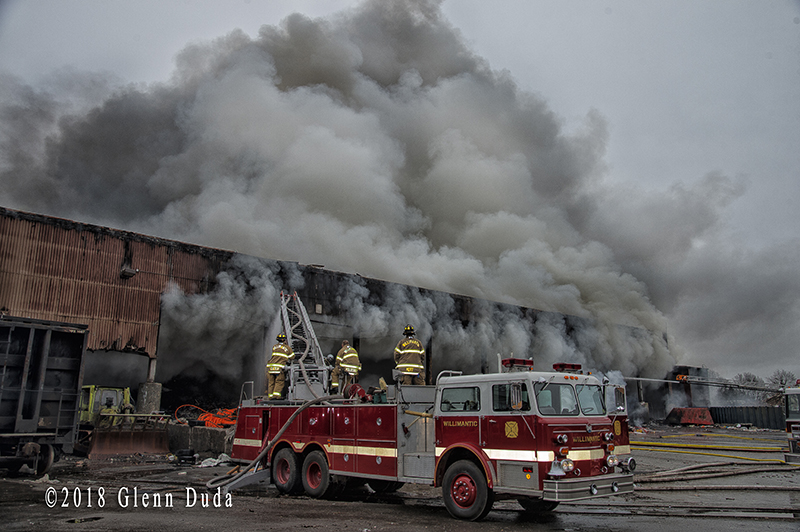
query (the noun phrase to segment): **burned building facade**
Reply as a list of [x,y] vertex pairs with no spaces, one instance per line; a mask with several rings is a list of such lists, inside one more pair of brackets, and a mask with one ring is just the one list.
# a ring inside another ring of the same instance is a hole
[[[550,362],[542,353],[564,360],[594,349],[586,332],[587,319],[409,286],[308,265],[266,259],[42,215],[0,208],[0,314],[84,324],[89,328],[88,347],[98,365],[111,354],[147,361],[136,369],[120,371],[128,386],[156,395],[167,410],[187,402],[207,405],[235,402],[242,382],[250,379],[261,387],[265,355],[279,329],[278,309],[280,291],[296,291],[307,308],[324,352],[335,353],[342,339],[350,339],[362,355],[365,367],[361,381],[371,385],[379,376],[390,377],[393,365],[392,350],[407,323],[413,324],[427,347],[426,380],[431,383],[443,368],[485,373],[497,371],[500,356],[533,357],[538,367],[547,368]],[[94,379],[107,378],[119,368],[106,367]]]

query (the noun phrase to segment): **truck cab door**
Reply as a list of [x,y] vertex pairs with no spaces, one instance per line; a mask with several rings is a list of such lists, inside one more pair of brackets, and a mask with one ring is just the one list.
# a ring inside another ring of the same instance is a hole
[[478,447],[482,445],[480,412],[482,408],[480,388],[477,386],[463,386],[442,389],[439,399],[439,407],[440,415],[436,422],[437,447],[448,447],[456,443],[471,444]]

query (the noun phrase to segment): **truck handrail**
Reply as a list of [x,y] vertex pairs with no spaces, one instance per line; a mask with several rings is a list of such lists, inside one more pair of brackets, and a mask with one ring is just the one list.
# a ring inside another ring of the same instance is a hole
[[244,400],[248,399],[245,389],[245,387],[249,385],[250,389],[250,398],[254,398],[254,381],[247,381],[242,384],[242,387],[240,393],[240,397],[239,404],[242,404]]
[[463,374],[463,372],[462,371],[454,370],[442,370],[437,376],[436,381],[436,385],[438,385],[440,378],[444,376],[459,376]]

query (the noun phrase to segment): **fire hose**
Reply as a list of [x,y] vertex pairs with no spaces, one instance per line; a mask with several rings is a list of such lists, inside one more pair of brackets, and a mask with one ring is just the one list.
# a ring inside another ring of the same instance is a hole
[[289,418],[266,446],[261,451],[256,458],[251,461],[247,466],[234,475],[228,475],[211,479],[206,484],[207,489],[214,489],[223,486],[241,478],[247,474],[250,470],[255,468],[268,453],[283,434],[302,411],[311,406],[330,400],[343,397],[340,395],[328,395],[330,396],[317,397],[302,404]]
[[631,449],[638,451],[665,452],[680,454],[688,454],[719,457],[752,461],[778,463],[785,464],[785,460],[775,459],[763,459],[739,456],[723,454],[694,451],[679,450],[672,448],[668,449],[660,448],[650,448],[637,446],[631,442]]

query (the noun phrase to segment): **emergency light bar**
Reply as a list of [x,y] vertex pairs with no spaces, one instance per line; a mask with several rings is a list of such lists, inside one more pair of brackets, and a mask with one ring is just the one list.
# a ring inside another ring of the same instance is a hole
[[502,360],[502,365],[508,369],[519,368],[532,368],[534,364],[534,361],[530,359],[508,358]]
[[579,373],[582,367],[581,364],[563,363],[554,363],[553,366],[554,371],[558,372],[569,373]]

